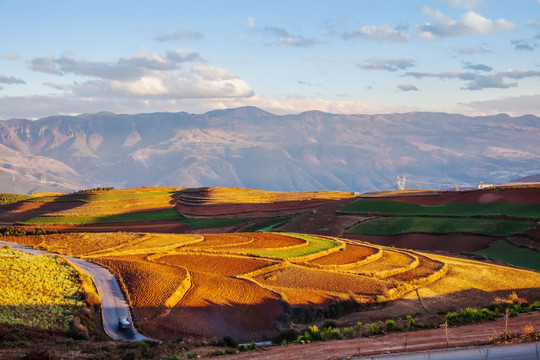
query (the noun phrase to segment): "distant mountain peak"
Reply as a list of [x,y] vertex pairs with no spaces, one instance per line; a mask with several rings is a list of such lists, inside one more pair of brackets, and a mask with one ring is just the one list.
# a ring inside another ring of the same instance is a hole
[[203,116],[213,117],[217,117],[232,116],[239,118],[246,117],[259,117],[276,116],[271,113],[254,106],[245,106],[236,108],[215,110],[204,113]]

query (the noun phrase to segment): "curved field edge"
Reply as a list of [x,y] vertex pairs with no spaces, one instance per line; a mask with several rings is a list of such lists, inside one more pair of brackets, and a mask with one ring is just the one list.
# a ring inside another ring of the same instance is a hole
[[376,235],[380,236],[405,234],[410,233],[426,233],[437,234],[460,233],[466,233],[497,236],[507,236],[522,233],[528,230],[534,229],[537,225],[537,221],[514,220],[498,219],[472,218],[450,218],[428,217],[386,217],[362,222],[351,229],[346,233],[364,235]]

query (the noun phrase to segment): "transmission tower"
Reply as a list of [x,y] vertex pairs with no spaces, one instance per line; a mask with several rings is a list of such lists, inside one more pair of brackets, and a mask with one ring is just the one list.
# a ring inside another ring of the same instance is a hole
[[398,174],[397,177],[398,190],[405,190],[406,180],[406,176],[404,175],[402,179]]

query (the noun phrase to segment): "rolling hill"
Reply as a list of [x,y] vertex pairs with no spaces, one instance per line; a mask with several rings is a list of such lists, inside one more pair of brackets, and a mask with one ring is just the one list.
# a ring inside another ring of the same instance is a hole
[[[480,181],[499,183],[538,172],[540,161],[538,142],[540,135],[540,119],[531,115],[514,118],[507,115],[472,117],[441,113],[421,113],[370,115],[341,115],[312,111],[298,114],[278,116],[253,107],[212,111],[204,114],[172,113],[126,115],[107,113],[85,114],[77,116],[53,116],[34,121],[18,119],[0,121],[0,145],[4,151],[15,151],[18,156],[2,156],[0,174],[22,179],[29,184],[15,188],[5,180],[1,182],[0,191],[17,192],[73,190],[78,187],[112,186],[119,188],[146,186],[231,186],[283,191],[333,190],[362,192],[395,188],[396,175],[407,175],[407,188],[445,188],[458,186],[475,185]],[[22,167],[23,159],[39,159],[39,171],[36,166]]]

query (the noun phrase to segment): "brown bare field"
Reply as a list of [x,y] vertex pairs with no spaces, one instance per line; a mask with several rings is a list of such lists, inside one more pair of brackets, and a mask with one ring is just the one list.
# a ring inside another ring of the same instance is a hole
[[38,216],[42,216],[55,214],[58,212],[79,207],[85,203],[81,201],[65,202],[51,202],[30,201],[26,202],[20,202],[4,205],[0,205],[0,221],[13,222],[22,221]]
[[245,257],[223,255],[205,254],[180,253],[172,255],[171,254],[158,257],[153,257],[153,260],[162,263],[184,267],[190,271],[194,271],[208,273],[225,277],[232,277],[247,273],[275,264],[275,261],[271,261],[260,259]]
[[387,200],[408,202],[417,204],[428,205],[463,202],[464,203],[487,203],[500,201],[509,202],[540,203],[540,186],[530,186],[526,187],[500,187],[480,190],[464,191],[456,191],[440,192],[428,191],[424,193],[412,193],[404,196],[399,192],[394,192],[390,194],[383,193],[382,196],[372,197],[377,200]]
[[291,305],[303,305],[317,303],[321,304],[332,302],[339,299],[344,300],[353,299],[360,303],[365,302],[373,302],[375,296],[385,294],[393,285],[384,281],[367,278],[362,276],[302,267],[295,265],[275,270],[252,277],[256,282],[283,295]]
[[321,265],[338,267],[342,268],[347,267],[352,267],[359,262],[364,262],[368,257],[372,257],[382,251],[378,248],[362,245],[355,245],[347,244],[345,248],[341,250],[309,261],[309,263],[314,264]]
[[411,269],[410,270],[393,275],[385,279],[406,282],[408,282],[425,278],[434,273],[440,270],[444,265],[444,263],[439,261],[433,260],[425,256],[420,255],[416,255],[419,261],[418,265]]
[[200,235],[180,234],[148,234],[139,239],[119,246],[92,253],[91,256],[113,256],[120,255],[143,254],[159,253],[172,250],[181,247],[201,242],[205,239]]
[[267,250],[282,249],[300,247],[309,245],[306,240],[294,237],[272,233],[262,233],[243,233],[243,235],[250,237],[253,241],[244,245],[240,244],[238,245],[234,245],[228,248],[234,251],[241,249],[242,250],[260,250],[258,249]]
[[208,248],[206,249],[225,247],[242,246],[250,244],[254,241],[253,237],[248,235],[240,234],[218,233],[219,234],[203,234],[204,241],[200,242],[187,247],[190,248]]
[[[179,266],[157,263],[146,260],[146,255],[106,257],[92,259],[92,261],[107,267],[117,278],[127,294],[137,320],[144,321],[151,317],[157,315],[167,307],[171,307],[175,305],[174,300],[178,301],[189,287],[182,283],[189,278],[189,274],[187,270]],[[168,300],[172,297],[173,303]],[[181,293],[175,295],[178,290]]]
[[418,262],[417,258],[410,254],[403,252],[390,250],[387,248],[383,248],[381,258],[373,262],[348,269],[348,271],[352,271],[369,277],[382,278],[401,272],[406,271],[413,267],[417,266]]

